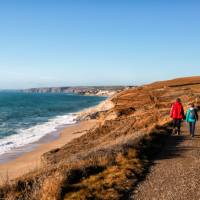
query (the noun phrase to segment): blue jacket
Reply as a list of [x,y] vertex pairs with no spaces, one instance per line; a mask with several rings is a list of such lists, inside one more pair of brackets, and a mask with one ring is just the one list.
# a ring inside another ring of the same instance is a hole
[[[186,121],[189,122],[196,122],[198,119],[198,114],[196,109],[194,108],[189,108],[187,111],[186,117]],[[195,117],[193,118],[190,117],[190,114],[191,110],[194,110],[195,114]]]

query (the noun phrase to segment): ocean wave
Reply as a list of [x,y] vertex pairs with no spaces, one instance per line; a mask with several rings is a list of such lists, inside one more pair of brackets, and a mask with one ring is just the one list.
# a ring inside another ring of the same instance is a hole
[[56,131],[63,126],[67,125],[74,124],[78,121],[76,121],[77,115],[75,114],[67,114],[69,115],[58,116],[54,118],[50,119],[47,122],[40,124],[34,126],[26,129],[21,129],[17,130],[17,134],[11,135],[0,139],[0,155],[7,153],[13,150],[27,145],[32,143],[36,142],[48,134],[49,134]]

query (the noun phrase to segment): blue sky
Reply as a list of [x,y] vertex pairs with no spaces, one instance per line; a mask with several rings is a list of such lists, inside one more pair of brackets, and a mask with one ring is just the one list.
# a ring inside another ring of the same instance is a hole
[[0,3],[0,88],[24,88],[46,86],[79,85],[119,85],[124,84],[129,85],[140,84],[153,81],[184,76],[200,75],[200,1],[158,0],[151,1],[147,0],[78,0],[3,0]]

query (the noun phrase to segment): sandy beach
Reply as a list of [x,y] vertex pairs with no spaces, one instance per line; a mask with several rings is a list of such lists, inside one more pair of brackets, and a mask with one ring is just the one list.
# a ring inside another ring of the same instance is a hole
[[16,178],[37,168],[41,166],[41,161],[40,159],[42,154],[51,150],[57,148],[61,147],[72,140],[83,135],[87,131],[94,128],[97,124],[97,120],[90,120],[86,121],[83,121],[65,128],[60,134],[59,138],[53,141],[39,145],[37,148],[30,152],[24,154],[11,161],[1,164],[0,165],[0,183],[2,183],[8,180],[11,180]]
[[73,125],[70,125],[63,129],[60,133],[57,139],[52,140],[50,141],[45,139],[43,142],[39,141],[37,146],[28,152],[21,152],[22,155],[18,156],[16,156],[16,152],[15,151],[11,157],[15,158],[8,161],[6,161],[1,164],[0,165],[0,184],[3,183],[8,180],[12,180],[33,170],[40,167],[41,165],[41,156],[45,153],[53,149],[59,148],[76,138],[77,138],[84,134],[89,130],[93,129],[98,125],[100,121],[95,119],[91,119],[91,116],[98,112],[100,112],[108,110],[112,108],[113,106],[113,102],[112,104],[111,98],[109,98],[98,105],[84,110],[77,113],[77,119],[79,122]]

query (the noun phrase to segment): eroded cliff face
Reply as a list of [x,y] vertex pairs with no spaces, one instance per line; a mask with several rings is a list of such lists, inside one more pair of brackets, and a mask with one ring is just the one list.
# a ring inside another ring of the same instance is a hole
[[120,144],[125,137],[136,138],[148,133],[156,126],[161,126],[171,121],[169,116],[171,105],[176,99],[177,97],[181,97],[185,110],[190,102],[195,102],[197,106],[200,105],[200,77],[196,77],[194,78],[186,78],[160,82],[123,91],[115,95],[111,100],[114,105],[109,111],[102,112],[95,117],[100,120],[99,126],[94,130],[90,131],[81,137],[64,146],[55,153],[48,152],[43,156],[43,160],[48,163],[56,163],[70,158],[85,156],[91,152],[103,148],[111,148]]

